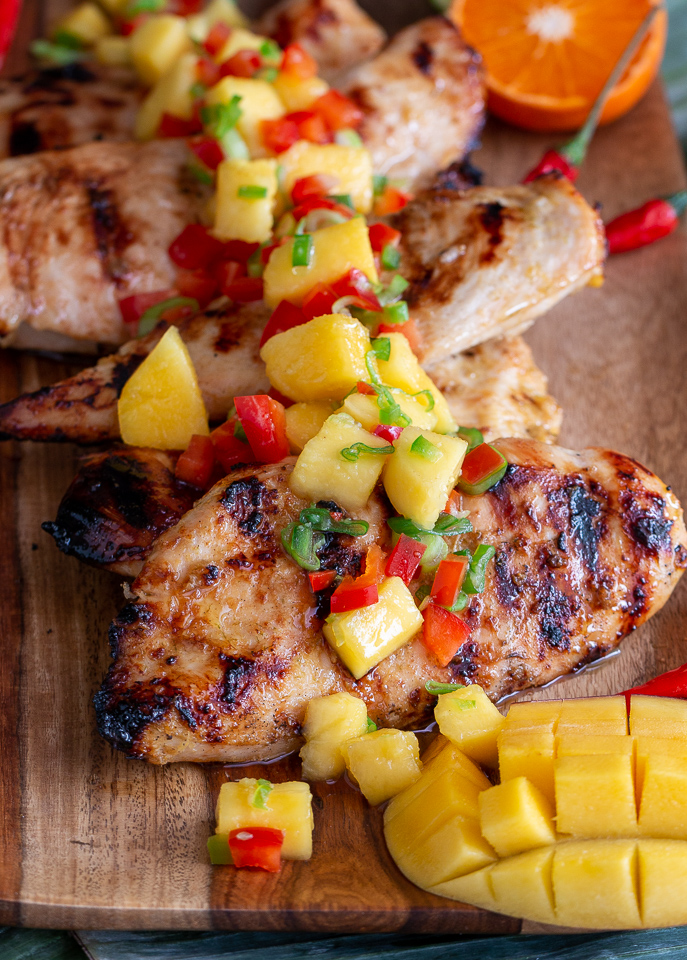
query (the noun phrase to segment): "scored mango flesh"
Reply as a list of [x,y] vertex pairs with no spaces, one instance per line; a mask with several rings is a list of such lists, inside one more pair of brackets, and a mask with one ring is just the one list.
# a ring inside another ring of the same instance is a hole
[[[489,736],[498,755],[500,782],[493,786],[476,762],[459,748],[469,742],[459,728],[462,714],[472,738],[479,723],[468,709],[451,716],[450,724],[440,721],[447,714],[439,698],[440,735],[423,757],[424,769],[418,780],[392,800],[385,812],[385,838],[392,857],[407,878],[425,890],[482,908],[536,922],[591,929],[620,929],[669,926],[687,923],[687,711],[687,701],[633,695],[628,716],[624,696],[514,704],[501,725],[485,714],[482,749],[488,751]],[[481,702],[479,688],[469,686],[460,691],[461,698]]]

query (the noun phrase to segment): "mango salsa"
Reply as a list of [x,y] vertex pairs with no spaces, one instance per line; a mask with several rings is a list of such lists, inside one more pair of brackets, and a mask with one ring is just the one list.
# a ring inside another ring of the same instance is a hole
[[186,23],[183,17],[170,14],[160,14],[151,16],[138,27],[130,37],[131,60],[142,82],[147,86],[153,86],[176,62],[183,53],[190,50],[192,45],[186,30]]
[[289,195],[297,179],[316,174],[330,175],[338,181],[332,190],[332,194],[350,194],[356,210],[361,213],[370,212],[373,197],[372,184],[372,156],[367,150],[334,144],[316,144],[303,140],[299,140],[279,157],[284,170],[284,190]]
[[216,811],[216,833],[225,836],[237,829],[255,827],[268,827],[285,831],[282,855],[283,859],[308,860],[312,854],[312,833],[313,829],[312,798],[308,784],[294,781],[267,785],[268,789],[259,789],[263,784],[252,778],[244,778],[235,782],[225,782],[220,789]]
[[263,144],[261,132],[262,121],[276,119],[282,116],[285,111],[281,101],[270,83],[262,80],[227,76],[222,79],[206,93],[206,103],[210,106],[217,104],[229,104],[235,95],[240,97],[239,106],[242,114],[235,126],[246,142],[252,158],[267,157],[268,153]]
[[223,241],[234,239],[252,243],[261,243],[270,238],[273,225],[273,210],[277,189],[277,162],[271,159],[253,160],[227,159],[220,163],[217,169],[217,187],[215,201],[215,213],[214,236]]
[[163,114],[167,113],[182,119],[190,119],[193,109],[193,100],[191,94],[191,89],[196,80],[197,55],[193,53],[184,53],[176,62],[155,84],[142,103],[137,114],[135,124],[135,134],[138,140],[148,140],[156,137]]

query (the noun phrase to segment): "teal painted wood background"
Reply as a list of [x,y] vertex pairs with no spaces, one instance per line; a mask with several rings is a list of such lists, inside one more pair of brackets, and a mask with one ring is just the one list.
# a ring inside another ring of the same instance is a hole
[[[230,957],[234,960],[445,960],[450,957],[465,960],[586,960],[591,957],[606,960],[638,960],[651,957],[655,960],[682,960],[687,957],[687,931],[686,927],[654,931],[561,936],[489,937],[416,937],[398,934],[332,937],[271,933],[136,933],[97,931],[67,933],[63,932],[0,928],[0,960],[186,960],[217,960]],[[663,72],[677,133],[687,153],[687,0],[665,0],[671,17]]]

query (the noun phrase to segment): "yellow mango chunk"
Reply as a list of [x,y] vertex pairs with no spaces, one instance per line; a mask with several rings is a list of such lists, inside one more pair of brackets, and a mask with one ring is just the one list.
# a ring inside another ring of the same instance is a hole
[[84,46],[90,46],[113,32],[110,21],[97,4],[89,2],[85,2],[78,5],[65,16],[59,20],[54,29],[53,36],[65,33],[79,40]]
[[131,63],[129,41],[127,37],[112,35],[108,35],[97,40],[94,46],[94,52],[96,60],[100,63],[107,66],[126,66]]
[[582,837],[599,837],[634,836],[637,831],[637,820],[631,756],[613,755],[561,756],[554,764],[557,829],[561,833]]
[[420,777],[422,767],[419,757],[419,744],[415,733],[394,729],[380,729],[346,741],[340,749],[350,775],[370,804],[376,805],[389,799],[408,787]]
[[687,899],[684,894],[687,887],[687,843],[679,840],[640,839],[637,845],[641,912],[644,927],[666,927],[687,923]]
[[414,782],[415,795],[411,802],[406,801],[409,788],[395,796],[385,811],[385,829],[397,835],[400,843],[401,835],[413,835],[418,842],[430,833],[434,832],[455,816],[474,820],[479,814],[478,799],[481,790],[459,770],[449,770],[439,777],[433,778],[422,790],[419,786],[423,778]]
[[687,738],[687,701],[672,698],[637,695],[632,695],[630,702],[630,733],[634,736],[650,736],[664,738]]
[[559,737],[569,732],[587,732],[596,734],[627,735],[627,714],[625,697],[612,697],[581,698],[561,701],[561,707],[556,732]]
[[270,381],[282,394],[296,401],[331,400],[342,399],[357,382],[368,377],[365,357],[370,348],[370,338],[367,330],[358,320],[338,314],[319,317],[271,337],[261,349],[260,355],[266,366],[266,372]]
[[500,908],[494,895],[491,879],[493,867],[490,865],[474,872],[446,881],[430,888],[431,892],[441,896],[460,901],[494,912],[499,912]]
[[315,698],[309,701],[306,709],[303,732],[306,742],[300,752],[303,778],[309,780],[325,780],[339,778],[345,771],[345,761],[341,751],[342,746],[350,739],[363,735],[367,730],[367,709],[364,701],[346,692],[340,692],[328,696]]
[[641,798],[639,809],[639,831],[643,836],[687,840],[687,758],[678,758],[669,756],[651,755],[646,760]]
[[399,868],[410,881],[425,889],[431,888],[457,877],[473,872],[493,862],[495,855],[491,847],[480,833],[478,820],[454,817],[416,844],[412,835],[397,837],[390,832],[385,831],[385,838],[391,855]]
[[542,701],[521,701],[511,704],[505,718],[506,722],[505,728],[509,730],[516,728],[528,728],[533,727],[553,731],[558,721],[562,700],[544,700]]
[[373,197],[372,182],[372,158],[368,150],[333,144],[315,144],[305,140],[299,140],[279,157],[284,173],[284,190],[289,196],[296,181],[304,177],[319,174],[331,175],[337,178],[338,182],[331,192],[335,194],[350,194],[356,210],[362,214],[370,211]]
[[450,411],[446,399],[422,368],[406,337],[399,333],[383,334],[390,340],[390,353],[388,361],[379,361],[380,376],[386,385],[397,388],[411,394],[424,390],[429,390],[434,398],[435,404],[433,411],[437,419],[435,431],[444,434],[457,430],[457,425]]
[[648,736],[639,736],[634,738],[635,748],[635,770],[636,792],[637,797],[641,799],[647,761],[650,756],[664,756],[682,759],[687,759],[687,739],[667,738]]
[[497,862],[491,868],[490,882],[497,904],[497,910],[508,915],[519,916],[536,922],[553,924],[557,922],[554,907],[552,876],[552,866],[555,846],[537,848]]
[[118,414],[121,437],[125,443],[135,446],[164,449],[185,450],[193,434],[207,435],[209,431],[207,415],[192,360],[177,328],[172,325],[123,387],[118,403]]
[[379,600],[376,604],[342,613],[330,614],[323,627],[323,633],[332,648],[349,670],[355,679],[359,679],[380,662],[408,641],[419,631],[423,622],[422,616],[415,604],[413,596],[400,578],[392,577],[383,579],[378,588]]
[[612,735],[602,735],[567,733],[556,738],[556,749],[558,757],[573,756],[602,755],[607,754],[622,755],[632,759],[634,750],[634,740],[628,736]]
[[285,834],[282,852],[283,859],[308,860],[312,854],[312,834],[314,823],[312,811],[312,795],[308,784],[294,781],[274,784],[264,797],[259,790],[258,779],[244,778],[238,781],[222,783],[217,803],[216,816],[217,824],[216,833],[226,835],[236,829],[255,827],[266,827],[283,830]]
[[[329,85],[321,78],[316,76],[302,79],[288,73],[280,72],[273,84],[283,103],[288,113],[299,111],[308,110],[313,102],[328,91]],[[332,192],[337,193],[342,191],[335,190]]]
[[242,113],[235,127],[246,142],[252,158],[267,157],[268,153],[263,144],[261,128],[262,121],[277,119],[285,113],[284,106],[270,83],[262,80],[227,76],[222,79],[206,93],[206,103],[210,106],[217,104],[229,104],[235,95],[241,98],[239,105]]
[[564,926],[604,929],[638,928],[641,924],[635,880],[636,868],[636,842],[632,840],[592,840],[561,843],[555,847],[552,872],[557,923]]
[[135,137],[140,140],[153,139],[157,134],[160,122],[165,112],[182,119],[190,119],[193,109],[193,99],[191,95],[191,88],[197,82],[196,67],[198,58],[195,53],[186,53],[179,57],[176,63],[155,83],[138,110],[135,122]]
[[527,729],[519,730],[504,727],[498,736],[497,746],[498,750],[500,778],[501,782],[525,775],[553,804],[554,800],[554,737],[552,732],[548,730]]
[[187,34],[185,18],[170,14],[151,15],[133,33],[130,38],[130,51],[132,63],[143,83],[147,86],[152,86],[171,68],[181,55],[191,49],[191,42]]
[[[359,422],[366,430],[373,432],[380,422],[380,409],[376,396],[353,393],[345,398],[341,411],[347,413]],[[431,430],[436,424],[436,416],[421,400],[417,400],[398,390],[392,390],[391,394],[403,413],[410,418],[411,424],[423,429]]]
[[553,844],[556,838],[552,819],[553,813],[552,805],[534,785],[524,777],[518,777],[483,791],[479,797],[479,814],[481,831],[500,857],[509,857],[533,848]]
[[[385,490],[394,508],[401,514],[425,529],[431,529],[445,506],[449,495],[456,483],[467,448],[467,443],[459,438],[446,436],[413,426],[405,428],[394,444],[395,452],[385,463],[383,479]],[[419,443],[430,444],[431,458],[416,449]]]
[[[215,205],[214,236],[223,241],[235,239],[253,243],[262,243],[271,236],[273,224],[273,209],[278,187],[276,161],[268,159],[254,160],[227,159],[221,162],[217,170],[217,183]],[[241,194],[254,188],[265,193],[262,197],[245,196]]]
[[353,514],[365,506],[380,475],[386,455],[364,452],[353,462],[341,456],[341,451],[359,442],[373,448],[385,447],[385,440],[368,433],[346,414],[337,414],[328,418],[316,436],[305,445],[299,456],[289,480],[290,487],[296,495],[314,502],[321,499],[333,500]]
[[286,433],[292,453],[300,453],[308,441],[314,438],[332,413],[332,404],[327,400],[296,403],[286,409],[285,413],[286,421]]
[[242,27],[234,27],[224,45],[215,56],[216,62],[220,64],[227,60],[240,50],[252,50],[259,51],[266,42],[267,38]]
[[318,283],[330,284],[341,278],[354,268],[361,270],[372,282],[377,282],[378,278],[366,223],[362,217],[355,217],[347,222],[322,228],[312,233],[312,254],[308,266],[292,266],[293,238],[273,251],[264,271],[264,299],[269,307],[275,308],[283,298],[300,307],[306,294]]
[[434,715],[441,733],[457,746],[470,758],[487,766],[496,767],[498,758],[497,749],[497,737],[505,722],[503,717],[478,684],[471,684],[463,688],[439,696],[435,708]]

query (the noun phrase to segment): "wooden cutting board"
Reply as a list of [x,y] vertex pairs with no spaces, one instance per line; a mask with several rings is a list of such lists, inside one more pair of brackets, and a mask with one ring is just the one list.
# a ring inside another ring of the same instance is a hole
[[[204,850],[219,784],[238,775],[265,775],[265,768],[177,765],[157,769],[115,753],[97,736],[91,699],[108,666],[107,625],[122,604],[121,585],[109,575],[84,567],[60,554],[39,524],[54,516],[60,498],[75,471],[77,450],[71,447],[0,444],[0,642],[3,646],[0,679],[0,923],[33,926],[115,929],[227,929],[492,933],[521,931],[521,923],[423,893],[400,876],[384,848],[380,816],[347,784],[315,785],[314,857],[310,863],[286,863],[279,877],[210,867]],[[565,412],[562,442],[570,447],[597,445],[618,448],[653,468],[687,502],[687,437],[682,418],[687,410],[687,240],[680,231],[653,247],[612,260],[602,289],[589,289],[557,306],[527,337]],[[636,110],[596,137],[578,186],[590,200],[602,202],[605,217],[685,186],[685,175],[660,84],[656,84]],[[623,644],[621,655],[535,695],[541,697],[613,693],[687,660],[687,582],[680,585],[664,610]],[[516,182],[552,141],[491,123],[474,158],[492,184]],[[6,352],[0,355],[0,401],[56,380],[71,372],[68,364]],[[23,66],[25,45],[69,0],[53,0],[44,6],[26,1],[17,45],[8,70]],[[378,2],[379,12],[404,19],[425,10],[423,4]],[[267,775],[279,780],[299,776],[298,763],[288,759],[270,767]]]

